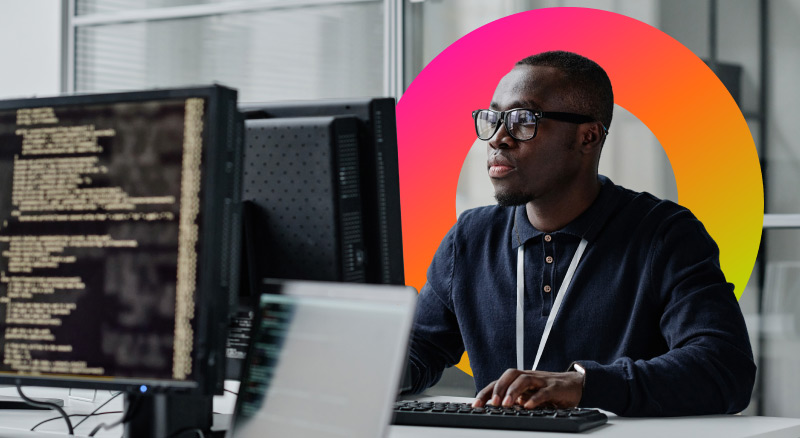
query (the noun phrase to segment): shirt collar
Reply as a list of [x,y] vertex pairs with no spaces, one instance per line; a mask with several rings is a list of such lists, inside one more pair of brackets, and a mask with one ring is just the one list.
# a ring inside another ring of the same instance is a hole
[[[615,184],[605,176],[599,175],[598,179],[601,183],[600,193],[587,210],[561,229],[547,234],[567,234],[586,239],[590,243],[594,241],[602,228],[608,220],[614,210]],[[514,217],[514,224],[512,229],[511,242],[512,249],[515,249],[529,240],[540,236],[544,233],[533,226],[528,219],[525,205],[515,206]]]

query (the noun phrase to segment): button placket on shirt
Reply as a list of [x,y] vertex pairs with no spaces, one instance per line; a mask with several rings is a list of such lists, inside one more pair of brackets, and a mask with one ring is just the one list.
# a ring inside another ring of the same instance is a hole
[[552,307],[553,297],[554,267],[555,269],[554,258],[554,247],[553,236],[550,234],[544,234],[543,239],[544,258],[542,259],[543,263],[543,273],[542,277],[543,281],[543,285],[540,291],[542,296],[543,314],[549,314],[550,310]]

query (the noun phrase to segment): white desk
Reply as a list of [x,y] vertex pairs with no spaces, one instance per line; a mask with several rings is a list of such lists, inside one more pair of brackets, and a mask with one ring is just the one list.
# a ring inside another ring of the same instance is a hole
[[[608,412],[609,420],[607,424],[583,433],[574,434],[546,432],[528,432],[493,430],[399,426],[391,426],[388,438],[464,438],[479,437],[522,438],[549,437],[556,438],[582,437],[603,438],[607,437],[624,438],[713,438],[717,437],[734,438],[756,437],[761,438],[800,438],[800,419],[788,418],[748,416],[711,416],[664,418],[636,418],[618,417]],[[471,398],[431,397],[424,400],[443,401],[472,402]]]
[[724,416],[669,418],[659,419],[653,418],[639,419],[610,416],[609,423],[586,432],[576,434],[490,430],[396,426],[390,428],[389,438],[469,438],[473,437],[526,438],[544,437],[559,438],[579,437],[652,438],[743,438],[747,437],[770,438],[800,438],[800,419],[794,419],[771,417]]
[[[524,438],[546,437],[559,438],[577,437],[656,438],[706,438],[713,437],[736,438],[754,437],[763,438],[800,438],[800,419],[788,418],[744,416],[722,416],[663,418],[630,418],[618,417],[610,414],[608,424],[584,433],[574,434],[450,428],[413,427],[409,426],[390,426],[387,438],[468,438],[475,437]],[[65,436],[66,430],[63,420],[59,419],[37,428],[37,432],[29,432],[30,428],[40,421],[57,415],[50,411],[0,411],[0,438],[52,438],[58,436]],[[65,410],[69,413],[88,413],[110,397],[109,391],[99,391],[95,403],[68,401]],[[111,422],[119,418],[119,414],[90,418],[76,430],[76,436],[85,436],[100,422]],[[36,388],[27,388],[26,393],[32,396],[47,396],[53,398],[67,398],[67,390]],[[215,399],[215,412],[229,413],[232,408],[232,397]],[[100,432],[97,437],[121,437],[122,427]],[[121,397],[106,405],[102,411],[118,411],[122,409]],[[425,400],[438,400],[470,402],[469,398],[433,397]]]
[[[30,432],[31,428],[41,421],[55,417],[60,417],[57,411],[33,410],[1,410],[0,415],[0,438],[21,437],[55,437],[54,433],[66,435],[67,429],[63,419],[53,420],[37,428],[37,432]],[[69,389],[63,388],[50,388],[24,387],[23,389],[26,395],[32,398],[51,398],[64,400],[64,409],[67,414],[89,414],[112,396],[112,392],[104,390],[97,390],[94,401],[83,401],[69,398]],[[76,430],[76,434],[88,435],[94,427],[103,422],[112,422],[120,418],[122,414],[109,414],[88,419]],[[121,411],[123,406],[122,394],[97,412],[108,412]],[[119,427],[108,431],[97,433],[97,437],[120,437],[123,428]],[[4,388],[0,391],[1,395],[18,395],[15,388]],[[73,426],[84,417],[71,417]]]
[[[14,410],[4,411],[0,410],[0,438],[52,438],[58,436],[67,436],[67,428],[65,422],[56,411],[40,410]],[[23,387],[24,393],[28,396],[34,398],[51,398],[64,400],[64,410],[68,415],[75,414],[88,414],[110,399],[115,392],[104,390],[97,390],[93,401],[86,401],[70,398],[68,389],[61,388]],[[75,429],[75,436],[86,436],[98,425],[102,423],[112,423],[121,418],[121,413],[92,416]],[[215,396],[214,401],[214,412],[231,415],[234,409],[235,395],[226,392],[224,396]],[[121,412],[123,408],[123,394],[112,400],[97,412]],[[121,425],[108,430],[102,430],[94,436],[101,438],[112,437],[116,438],[121,437],[124,429]],[[225,381],[225,388],[234,392],[238,391],[239,382],[231,381]],[[16,388],[1,388],[0,395],[17,395]],[[219,426],[218,422],[226,423],[230,419],[225,415],[215,416],[215,426]],[[35,432],[30,432],[31,428],[41,421],[55,417],[59,418],[37,427]],[[74,427],[84,416],[70,417]],[[80,390],[91,393],[94,391]]]

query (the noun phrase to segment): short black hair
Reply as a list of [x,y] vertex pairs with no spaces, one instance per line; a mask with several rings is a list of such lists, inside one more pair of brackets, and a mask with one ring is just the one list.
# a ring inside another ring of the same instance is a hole
[[567,80],[574,93],[570,98],[571,102],[575,104],[577,110],[600,121],[606,128],[610,128],[614,105],[612,85],[608,76],[602,67],[590,59],[575,53],[564,51],[548,51],[527,57],[517,62],[515,66],[540,66],[557,68],[564,73]]

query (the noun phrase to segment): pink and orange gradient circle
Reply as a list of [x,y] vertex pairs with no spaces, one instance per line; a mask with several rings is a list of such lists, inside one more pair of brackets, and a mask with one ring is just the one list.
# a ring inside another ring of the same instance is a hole
[[[634,19],[611,12],[582,8],[548,8],[519,13],[492,22],[459,39],[440,54],[417,76],[397,105],[400,183],[406,282],[419,290],[425,283],[426,270],[442,238],[455,222],[456,187],[463,162],[475,139],[471,116],[473,110],[487,106],[500,79],[523,57],[549,50],[565,50],[581,54],[597,62],[607,71],[614,89],[615,102],[637,116],[656,136],[670,160],[676,179],[680,204],[690,209],[703,223],[720,248],[722,270],[740,298],[753,268],[760,240],[763,221],[763,187],[757,151],[742,113],[728,91],[705,63],[679,42],[658,29]],[[469,373],[469,366],[462,361],[461,368]]]

